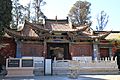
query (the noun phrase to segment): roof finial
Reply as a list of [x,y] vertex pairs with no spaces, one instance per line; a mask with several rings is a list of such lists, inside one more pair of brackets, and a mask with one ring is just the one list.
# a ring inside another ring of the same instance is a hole
[[57,16],[55,16],[55,20],[57,21]]

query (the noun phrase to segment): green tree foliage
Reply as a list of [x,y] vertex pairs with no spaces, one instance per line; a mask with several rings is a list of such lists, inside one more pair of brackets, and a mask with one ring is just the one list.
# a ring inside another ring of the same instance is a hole
[[73,24],[74,25],[78,26],[83,25],[86,23],[91,25],[90,17],[91,19],[90,13],[90,9],[91,3],[90,3],[86,1],[80,1],[80,0],[76,2],[70,10],[68,15],[70,19]]
[[40,18],[46,18],[46,17],[42,11],[41,10],[41,6],[43,6],[47,3],[43,0],[34,0],[33,2],[34,10],[35,8],[35,13],[34,20],[32,21],[37,22],[38,22]]
[[12,8],[13,6],[12,13],[12,19],[11,26],[12,28],[16,28],[19,23],[23,23],[21,22],[24,21],[24,13],[23,13],[25,10],[24,6],[19,3],[19,0],[13,0],[12,3]]
[[102,31],[106,26],[107,25],[109,16],[107,15],[108,14],[103,11],[101,11],[99,15],[98,13],[97,19],[98,25],[96,27],[97,31]]
[[20,5],[20,0],[12,0],[12,5],[13,6],[12,13],[12,18],[11,27],[16,29],[18,25],[18,24],[22,24],[23,23],[25,19],[29,21],[35,22],[39,21],[40,17],[42,18],[46,18],[46,17],[42,11],[41,10],[41,6],[45,5],[47,3],[42,0],[32,0],[25,6],[21,4]]
[[12,8],[12,4],[11,0],[0,0],[0,36],[4,34],[3,28],[6,27],[7,29],[10,25],[10,21],[12,20],[12,15],[11,17],[12,13],[11,12]]
[[27,5],[27,6],[24,7],[25,11],[24,15],[25,13],[25,19],[28,21],[32,20],[31,17],[31,3],[30,1]]

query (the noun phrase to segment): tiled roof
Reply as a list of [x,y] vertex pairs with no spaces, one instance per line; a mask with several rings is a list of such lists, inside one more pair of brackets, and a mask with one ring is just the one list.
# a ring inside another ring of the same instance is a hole
[[111,40],[120,40],[120,33],[111,33],[104,39]]
[[89,27],[87,26],[86,25],[77,27],[74,29],[72,27],[72,25],[71,25],[67,22],[64,20],[60,20],[56,22],[55,20],[53,21],[49,20],[51,21],[47,21],[45,25],[43,24],[29,23],[31,22],[25,21],[24,27],[21,27],[20,31],[21,31],[27,26],[33,29],[35,29],[41,31],[41,30],[46,32],[47,30],[47,32],[51,30],[54,31],[83,31],[87,29]]
[[43,37],[30,36],[21,35],[21,34],[13,30],[7,29],[5,29],[5,32],[9,35],[13,37],[21,38],[22,39],[35,40],[41,40],[42,38]]
[[12,36],[10,35],[16,36],[14,35],[21,36],[20,33],[10,29],[4,28],[5,32],[9,35]]
[[67,24],[57,24],[53,23],[51,24],[46,24],[46,27],[51,30],[54,31],[73,31],[73,29],[71,29],[71,27]]
[[15,31],[7,30],[6,28],[7,33],[13,36],[13,37],[17,37],[16,36],[20,38],[25,38],[25,36],[27,40],[28,39],[32,38],[34,41],[34,39],[38,39],[46,37],[51,35],[50,31],[51,32],[52,30],[54,34],[54,30],[56,32],[60,32],[62,31],[65,32],[63,31],[67,32],[68,36],[71,37],[71,38],[76,36],[76,38],[83,39],[87,39],[88,37],[88,39],[92,38],[90,39],[97,38],[104,38],[110,34],[110,32],[105,32],[107,31],[103,32],[96,32],[96,33],[92,31],[93,32],[85,30],[89,28],[88,27],[87,25],[82,25],[78,27],[72,28],[74,27],[65,20],[61,20],[57,21],[53,20],[50,20],[48,21],[44,24],[31,23],[27,21],[25,21],[24,27],[22,27],[21,31]]
[[76,29],[74,29],[68,24],[64,24],[52,23],[48,23],[47,25],[46,23],[46,28],[53,31],[77,31],[82,30],[86,28],[86,26],[76,27]]

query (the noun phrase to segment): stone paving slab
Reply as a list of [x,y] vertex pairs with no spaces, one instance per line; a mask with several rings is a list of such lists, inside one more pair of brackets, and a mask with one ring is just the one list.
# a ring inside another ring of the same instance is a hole
[[0,78],[0,80],[120,80],[120,75],[79,75],[78,78],[74,79],[69,78],[67,75],[58,76],[52,75],[54,76],[31,76],[21,77],[23,76],[19,77],[10,77]]

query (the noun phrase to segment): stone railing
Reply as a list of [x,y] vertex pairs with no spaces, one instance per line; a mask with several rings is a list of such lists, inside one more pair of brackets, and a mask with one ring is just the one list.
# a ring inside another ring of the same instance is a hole
[[[72,57],[72,60],[75,60],[81,62],[92,62],[92,57],[88,56],[83,56],[79,57]],[[113,61],[113,57],[102,57],[97,60],[98,61]],[[115,60],[116,62],[116,57]]]
[[70,60],[57,60],[53,62],[53,74],[66,74],[64,73],[68,74],[69,68],[69,64]]
[[94,61],[74,61],[76,60],[72,61],[71,60],[69,61],[65,61],[64,63],[64,60],[60,60],[62,61],[57,61],[53,62],[53,74],[70,74],[70,71],[73,70],[77,70],[77,73],[86,72],[104,72],[104,71],[108,72],[117,71],[118,69],[117,70],[117,65],[116,61],[101,61],[101,60],[93,62]]
[[[97,72],[110,71],[119,70],[117,69],[117,65],[116,61],[105,61],[101,60],[95,61],[94,62],[91,60],[88,59],[90,58],[87,58],[88,60],[83,61],[85,60],[57,60],[52,62],[52,70],[53,74],[70,74],[72,70],[73,71],[75,71],[76,70],[78,74],[86,72]],[[21,75],[19,76],[23,75],[23,76],[27,75],[31,76],[29,75],[44,75],[45,62],[43,61],[45,61],[44,58],[39,58],[39,57],[37,58],[13,58],[7,59],[6,64],[7,62],[6,66],[7,72],[8,70],[8,75],[9,75],[13,76],[18,75],[16,76]]]

